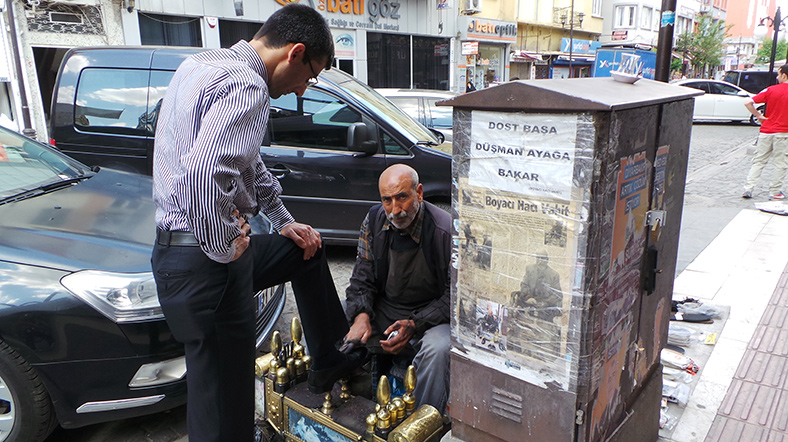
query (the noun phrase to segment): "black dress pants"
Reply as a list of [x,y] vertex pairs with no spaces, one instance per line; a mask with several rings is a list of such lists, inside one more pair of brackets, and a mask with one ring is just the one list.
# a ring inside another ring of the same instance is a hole
[[303,250],[287,237],[275,235],[251,235],[250,246],[240,258],[228,264],[217,263],[208,258],[199,247],[155,245],[152,255],[152,265],[160,302],[167,322],[175,338],[185,346],[187,370],[187,428],[190,442],[241,442],[253,440],[254,405],[255,309],[253,295],[258,290],[291,281],[309,351],[316,367],[337,352],[334,344],[348,332],[348,326],[322,248],[308,261],[303,260]]

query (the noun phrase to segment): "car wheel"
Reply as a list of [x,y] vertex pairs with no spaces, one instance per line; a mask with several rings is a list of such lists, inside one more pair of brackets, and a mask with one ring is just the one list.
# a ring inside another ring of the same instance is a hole
[[0,340],[0,441],[23,441],[38,442],[42,441],[53,431],[57,424],[52,404],[43,384],[31,367],[22,357],[4,342]]
[[443,202],[432,202],[435,206],[451,214],[451,203]]

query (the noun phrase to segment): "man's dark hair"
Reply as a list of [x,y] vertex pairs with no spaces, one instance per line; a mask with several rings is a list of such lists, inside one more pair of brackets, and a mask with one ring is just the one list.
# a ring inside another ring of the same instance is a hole
[[779,68],[779,72],[782,74],[784,74],[788,75],[788,64],[784,64]]
[[306,47],[305,57],[310,60],[319,60],[326,57],[325,71],[330,69],[334,56],[334,47],[332,35],[325,19],[314,9],[308,6],[292,3],[273,13],[252,39],[261,39],[267,48],[277,49],[291,43],[303,43]]

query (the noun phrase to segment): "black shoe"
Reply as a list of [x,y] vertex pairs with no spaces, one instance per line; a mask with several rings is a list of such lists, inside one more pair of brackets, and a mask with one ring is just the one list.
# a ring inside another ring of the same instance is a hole
[[316,394],[324,393],[332,389],[337,380],[352,373],[355,370],[359,368],[366,362],[367,356],[366,348],[362,346],[355,349],[348,354],[340,353],[342,358],[342,362],[330,368],[319,370],[310,370],[308,374],[308,378],[307,382],[309,391]]

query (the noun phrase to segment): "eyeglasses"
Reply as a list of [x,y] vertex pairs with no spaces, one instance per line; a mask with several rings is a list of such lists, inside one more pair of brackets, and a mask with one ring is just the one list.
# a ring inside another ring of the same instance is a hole
[[317,84],[318,82],[318,75],[314,70],[312,66],[311,60],[307,54],[308,53],[304,52],[304,58],[309,66],[312,73],[312,77],[308,78],[306,81],[306,85],[309,86],[313,86]]

